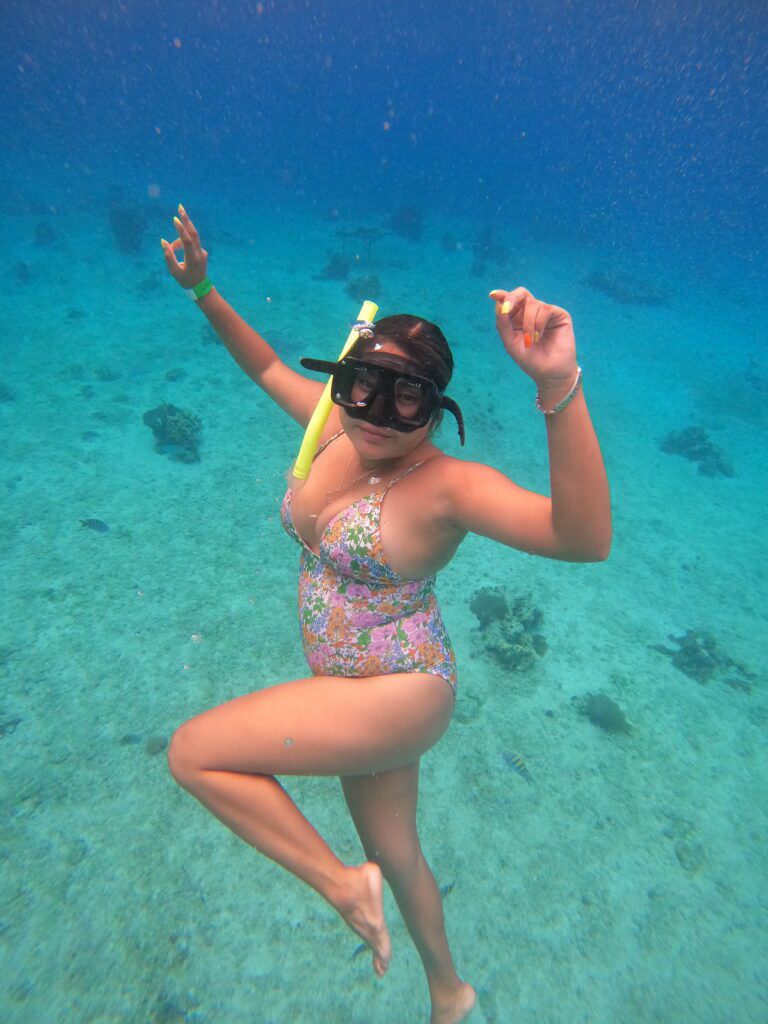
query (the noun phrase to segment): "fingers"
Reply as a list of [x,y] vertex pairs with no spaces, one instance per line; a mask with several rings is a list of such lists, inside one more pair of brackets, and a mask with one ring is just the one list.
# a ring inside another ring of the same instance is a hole
[[179,262],[175,254],[175,250],[182,248],[182,242],[180,238],[174,239],[171,243],[161,237],[161,244],[165,260],[169,270],[174,277],[185,269],[184,264]]
[[536,301],[527,289],[520,287],[511,291],[495,290],[490,293],[490,297],[496,301],[497,328],[502,332],[510,330],[518,335],[522,333],[525,346],[530,347],[530,335],[525,325],[535,314],[535,308]]
[[492,290],[489,297],[496,302],[497,324],[500,330],[510,328],[516,334],[522,334],[524,346],[528,348],[539,342],[547,328],[561,325],[567,321],[568,315],[565,310],[536,299],[527,289],[520,287],[510,292],[499,289]]
[[191,240],[197,244],[199,244],[199,235],[194,225],[182,204],[179,203],[178,208],[178,212],[181,224]]

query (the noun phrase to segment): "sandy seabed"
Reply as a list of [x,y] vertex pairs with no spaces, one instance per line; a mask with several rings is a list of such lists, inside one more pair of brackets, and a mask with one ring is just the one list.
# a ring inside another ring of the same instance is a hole
[[[487,1022],[529,1024],[744,1024],[766,1020],[766,748],[765,416],[768,370],[753,327],[765,298],[739,265],[666,260],[593,242],[523,239],[511,228],[498,232],[511,254],[480,277],[470,273],[472,241],[483,224],[430,220],[421,243],[384,234],[359,272],[379,275],[382,313],[413,311],[442,323],[458,364],[450,391],[465,411],[468,458],[488,462],[531,489],[547,489],[545,434],[532,389],[495,338],[489,288],[521,284],[573,312],[587,397],[604,448],[615,506],[615,543],[609,561],[589,566],[546,562],[472,536],[439,578],[438,593],[459,662],[459,695],[454,724],[422,764],[420,819],[424,849],[438,879],[459,971],[477,987]],[[420,963],[388,894],[395,959],[384,982],[376,979],[354,936],[320,898],[231,835],[170,780],[163,751],[175,727],[191,715],[239,694],[307,673],[295,620],[298,549],[280,530],[277,511],[300,432],[236,367],[165,271],[153,223],[139,256],[120,256],[103,209],[61,205],[51,220],[56,238],[43,248],[33,243],[38,214],[10,215],[10,261],[28,266],[6,324],[1,398],[4,568],[1,697],[3,914],[0,929],[0,1004],[6,1024],[188,1021],[192,1024],[400,1024],[428,1020],[428,1000]],[[241,206],[184,196],[210,229],[211,278],[294,367],[302,354],[333,358],[357,310],[341,283],[317,278],[346,218],[332,225],[307,205]],[[526,672],[504,671],[485,650],[469,600],[483,586],[529,598],[542,611],[547,650]],[[355,863],[362,855],[335,779],[286,779],[288,790],[341,857]],[[157,453],[142,414],[169,401],[203,420],[202,460],[188,466]],[[701,475],[692,461],[660,451],[662,437],[691,425],[702,426],[735,467],[734,477]],[[690,630],[713,637],[724,662],[705,683],[684,674],[662,650]],[[660,307],[624,301],[584,282],[593,274],[620,274],[669,295]],[[607,733],[579,712],[589,693],[604,693],[622,707],[632,731]],[[528,785],[503,757],[523,753],[533,781]],[[460,454],[450,415],[440,433],[447,451]],[[80,526],[92,517],[109,525],[105,534]],[[455,252],[440,247],[445,231],[459,240]]]

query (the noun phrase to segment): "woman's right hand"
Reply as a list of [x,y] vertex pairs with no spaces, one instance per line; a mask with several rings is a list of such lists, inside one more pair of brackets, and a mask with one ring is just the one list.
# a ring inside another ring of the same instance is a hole
[[[198,233],[183,206],[179,204],[178,211],[179,215],[173,219],[179,237],[170,242],[161,238],[161,244],[169,272],[182,288],[189,290],[204,280],[207,274],[208,253],[201,245]],[[176,253],[181,249],[182,259],[178,260]]]

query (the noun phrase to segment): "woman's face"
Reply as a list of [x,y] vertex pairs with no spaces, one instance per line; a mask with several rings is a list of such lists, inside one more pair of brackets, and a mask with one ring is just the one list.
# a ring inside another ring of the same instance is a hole
[[[343,406],[340,410],[341,424],[362,459],[370,461],[399,458],[413,451],[423,443],[429,432],[430,423],[413,431],[398,431],[390,427],[380,426],[349,416]],[[407,358],[407,353],[393,342],[384,340],[377,351]],[[404,392],[398,401],[409,402],[409,396]],[[359,387],[364,388],[365,381],[361,380]],[[357,399],[363,400],[366,395],[360,394]],[[407,415],[408,409],[402,411]]]

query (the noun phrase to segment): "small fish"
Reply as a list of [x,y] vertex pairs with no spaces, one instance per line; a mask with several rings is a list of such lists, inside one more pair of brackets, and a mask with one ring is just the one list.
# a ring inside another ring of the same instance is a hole
[[360,943],[362,944],[357,945],[355,949],[352,954],[351,959],[355,959],[367,951],[370,947],[365,943]]
[[2,738],[13,733],[21,722],[21,718],[17,718],[9,719],[1,723],[0,724],[0,738]]
[[109,526],[104,522],[98,519],[92,518],[80,520],[81,526],[92,530],[99,533],[105,533],[109,532]]
[[442,885],[439,890],[440,895],[443,900],[452,892],[455,885],[455,881],[451,881]]
[[519,753],[511,752],[504,752],[503,759],[507,766],[518,774],[528,783],[532,783],[533,779],[526,765],[524,758]]

